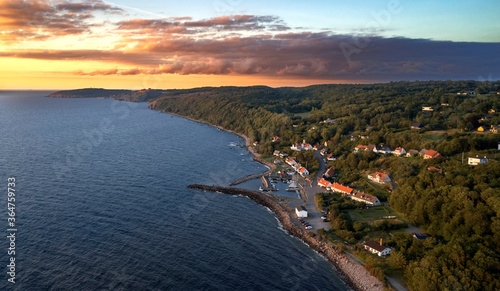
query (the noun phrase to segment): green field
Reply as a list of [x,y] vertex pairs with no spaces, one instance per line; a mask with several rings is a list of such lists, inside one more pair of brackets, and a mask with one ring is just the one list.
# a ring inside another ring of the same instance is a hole
[[370,223],[376,220],[382,219],[386,216],[398,216],[393,210],[388,207],[382,206],[374,206],[367,209],[360,209],[362,210],[355,209],[347,211],[349,214],[353,222],[362,222]]

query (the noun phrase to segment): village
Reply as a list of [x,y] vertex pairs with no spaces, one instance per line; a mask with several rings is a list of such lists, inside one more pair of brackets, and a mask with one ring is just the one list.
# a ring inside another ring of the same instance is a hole
[[[391,209],[388,201],[381,201],[377,195],[367,193],[357,185],[353,187],[336,181],[339,175],[332,163],[339,158],[328,152],[328,146],[332,146],[333,141],[325,141],[323,145],[319,144],[313,145],[304,141],[292,144],[288,149],[274,150],[272,160],[274,164],[281,165],[280,169],[274,173],[274,178],[279,177],[290,184],[287,191],[296,191],[300,200],[296,201],[288,201],[288,205],[293,211],[297,218],[297,224],[307,230],[311,231],[311,235],[324,235],[326,231],[331,230],[333,222],[328,213],[330,201],[337,199],[347,199],[357,204],[355,209],[347,211],[349,220],[356,225],[371,225],[382,224],[395,226],[396,232],[405,231],[412,235],[414,239],[424,241],[432,237],[418,228],[410,225]],[[382,259],[391,254],[392,248],[384,244],[384,240],[388,238],[387,234],[393,236],[393,231],[383,234],[379,231],[368,231],[365,238],[348,240],[344,237],[334,235],[330,236],[334,245],[343,245],[343,249],[350,252],[355,251],[354,244],[360,244],[364,251]],[[444,158],[439,152],[433,149],[406,149],[402,147],[397,147],[393,150],[386,145],[364,144],[359,144],[351,150],[355,155],[368,153],[372,152],[380,156],[392,156],[403,159],[408,158],[419,158],[425,160]],[[367,182],[377,188],[388,193],[398,187],[397,182],[391,178],[390,173],[382,170],[363,174]],[[312,176],[308,166],[292,155],[301,152],[312,152],[318,158],[319,168]],[[471,166],[487,163],[489,158],[476,156],[467,158],[467,164]],[[268,186],[266,177],[262,177],[265,188],[260,187],[260,191],[275,190]],[[427,170],[442,174],[444,170],[430,165]],[[412,123],[411,130],[421,130],[424,125],[420,123]],[[359,139],[363,140],[369,137],[361,135],[357,138],[351,135],[351,141]],[[272,142],[283,142],[282,138],[274,135]],[[329,118],[320,123],[337,123]],[[257,148],[260,143],[254,142],[253,147]],[[432,110],[432,108],[425,108],[422,110]],[[358,257],[364,258],[364,255],[360,256],[356,251]],[[296,178],[300,176],[300,181]]]

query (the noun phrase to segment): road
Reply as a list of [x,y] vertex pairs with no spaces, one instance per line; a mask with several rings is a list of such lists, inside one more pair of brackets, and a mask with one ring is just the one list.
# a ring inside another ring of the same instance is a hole
[[330,230],[330,224],[322,221],[321,217],[323,214],[317,208],[314,199],[314,194],[324,192],[325,190],[317,185],[317,181],[321,178],[326,171],[327,164],[324,159],[317,150],[313,152],[320,162],[320,166],[316,176],[312,179],[311,183],[301,179],[299,184],[303,185],[307,195],[307,199],[304,201],[291,202],[289,205],[294,208],[300,205],[305,206],[308,212],[308,216],[305,220],[309,222],[314,229],[310,230],[316,232],[317,230],[322,228],[326,230]]

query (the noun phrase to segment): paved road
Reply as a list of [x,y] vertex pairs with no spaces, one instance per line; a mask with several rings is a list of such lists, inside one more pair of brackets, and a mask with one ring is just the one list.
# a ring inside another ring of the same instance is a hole
[[303,185],[307,195],[307,200],[303,200],[288,204],[294,208],[300,205],[305,206],[308,212],[308,216],[305,220],[309,222],[314,229],[310,230],[316,232],[317,230],[322,228],[326,230],[330,230],[330,224],[322,221],[321,217],[323,214],[317,208],[314,199],[314,194],[326,191],[317,185],[317,181],[321,178],[326,171],[326,163],[324,159],[320,154],[319,151],[314,151],[314,153],[320,162],[320,166],[316,176],[312,179],[311,183],[301,179],[299,184]]

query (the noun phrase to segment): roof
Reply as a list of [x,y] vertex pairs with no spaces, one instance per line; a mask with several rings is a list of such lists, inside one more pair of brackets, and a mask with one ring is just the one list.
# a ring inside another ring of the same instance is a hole
[[379,243],[372,241],[366,241],[365,240],[364,245],[376,250],[380,252],[381,252],[387,248],[387,247],[384,246],[379,244]]
[[373,174],[373,177],[378,176],[379,176],[380,181],[381,180],[384,180],[385,179],[387,175],[386,173],[377,172]]
[[303,206],[298,206],[295,208],[299,211],[307,211],[307,209]]
[[421,123],[412,123],[411,127],[423,127],[423,124]]
[[423,149],[418,153],[421,155],[425,155],[426,154],[428,150],[427,149]]
[[353,197],[369,202],[373,204],[377,199],[377,197],[372,195],[361,192],[356,192],[352,194],[352,198]]
[[353,189],[337,183],[333,183],[331,187],[332,188],[334,188],[340,191],[345,192],[350,194],[353,190]]
[[328,187],[331,183],[326,180],[322,178],[318,180],[318,184],[325,187]]
[[330,168],[326,171],[325,175],[332,176],[334,174],[335,170],[332,166],[331,168]]
[[441,157],[441,155],[436,151],[432,150],[428,150],[425,154],[425,155],[430,156],[434,158]]
[[299,171],[302,173],[307,170],[305,167],[302,167],[302,169],[301,167]]

